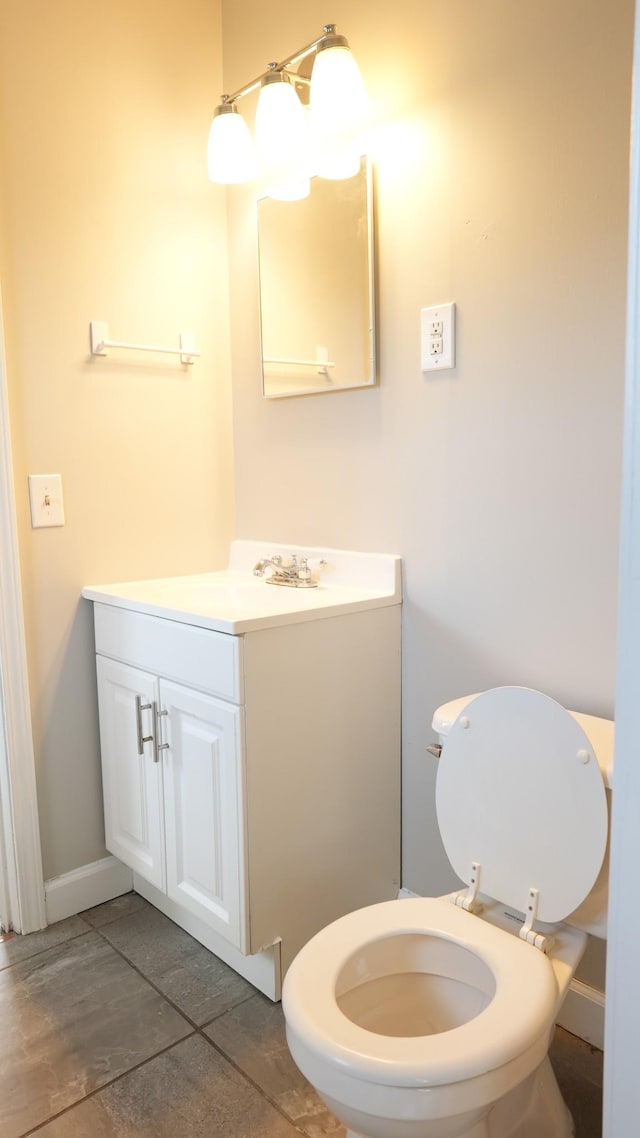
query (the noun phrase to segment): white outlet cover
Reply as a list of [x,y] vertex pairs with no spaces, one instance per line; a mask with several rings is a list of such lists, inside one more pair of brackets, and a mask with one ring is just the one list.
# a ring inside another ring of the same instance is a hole
[[62,480],[60,474],[28,475],[29,492],[32,528],[57,527],[64,525],[64,511],[62,493]]
[[[421,309],[421,368],[423,372],[451,369],[455,367],[455,302],[449,302],[444,304]],[[434,345],[441,341],[441,350],[433,351]]]

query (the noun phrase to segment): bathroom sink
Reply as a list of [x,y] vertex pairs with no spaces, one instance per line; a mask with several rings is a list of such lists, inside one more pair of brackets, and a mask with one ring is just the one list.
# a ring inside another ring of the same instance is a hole
[[[190,576],[154,579],[85,587],[81,593],[86,599],[234,634],[284,624],[319,619],[361,609],[367,609],[401,603],[400,558],[392,555],[379,555],[251,541],[236,541],[231,544],[228,569]],[[253,576],[253,566],[264,557],[279,553],[285,560],[292,554],[308,557],[317,588],[306,589],[284,586],[268,586],[266,577]]]

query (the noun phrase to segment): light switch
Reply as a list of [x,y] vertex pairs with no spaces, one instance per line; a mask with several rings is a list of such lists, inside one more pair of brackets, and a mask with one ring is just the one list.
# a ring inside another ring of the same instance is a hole
[[62,482],[60,474],[45,474],[43,475],[29,475],[28,479],[32,528],[49,527],[64,526],[64,513],[62,493]]
[[455,367],[455,304],[452,302],[436,306],[421,309],[421,371],[426,371],[450,369]]

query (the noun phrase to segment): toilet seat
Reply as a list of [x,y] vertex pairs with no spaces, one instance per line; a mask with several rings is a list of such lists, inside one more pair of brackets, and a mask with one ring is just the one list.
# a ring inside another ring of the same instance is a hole
[[[551,963],[539,950],[455,906],[446,898],[420,898],[380,903],[349,914],[323,929],[302,949],[290,967],[286,977],[283,1005],[288,1026],[329,1067],[370,1083],[396,1087],[436,1087],[472,1079],[516,1060],[540,1041],[545,1054],[557,998],[557,988]],[[486,966],[494,979],[495,993],[484,1010],[460,1026],[431,1035],[403,1037],[377,1034],[358,1025],[344,1015],[337,1002],[337,989],[344,967],[361,951],[363,961],[355,964],[366,984],[366,949],[380,939],[416,934],[459,944]]]

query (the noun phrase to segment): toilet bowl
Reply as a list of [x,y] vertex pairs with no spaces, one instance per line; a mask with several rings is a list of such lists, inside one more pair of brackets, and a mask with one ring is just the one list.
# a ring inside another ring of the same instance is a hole
[[[576,717],[545,696],[522,688],[501,688],[440,708],[433,719],[443,744],[437,777],[436,806],[447,855],[469,888],[445,897],[392,900],[348,914],[318,933],[298,954],[284,979],[283,1004],[289,1048],[299,1068],[353,1138],[570,1138],[574,1129],[546,1056],[555,1020],[585,946],[588,931],[602,932],[602,867],[609,837],[605,781],[611,782],[612,724],[586,716]],[[596,891],[600,910],[590,909],[590,923],[580,920],[581,905]]]

